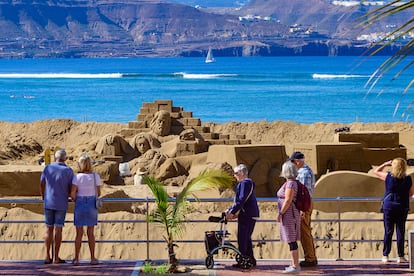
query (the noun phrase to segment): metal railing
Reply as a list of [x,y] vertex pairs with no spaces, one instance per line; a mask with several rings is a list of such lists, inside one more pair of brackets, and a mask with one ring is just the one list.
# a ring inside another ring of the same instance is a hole
[[[343,203],[362,202],[378,203],[378,207],[382,198],[376,198],[372,197],[366,198],[336,197],[338,198],[313,198],[314,204],[320,202],[336,202],[337,208],[336,212],[329,212],[332,214],[336,214],[335,218],[325,219],[313,219],[311,224],[328,222],[337,224],[338,230],[337,238],[314,238],[315,241],[326,241],[337,244],[338,249],[336,259],[342,261],[341,244],[347,242],[354,242],[363,243],[368,242],[375,243],[382,242],[382,240],[362,239],[344,239],[341,230],[342,223],[373,222],[379,222],[383,219],[368,218],[370,219],[345,219],[341,218]],[[150,246],[154,243],[165,243],[164,239],[150,239],[150,224],[147,219],[119,220],[108,219],[102,220],[100,218],[99,223],[131,223],[146,224],[146,239],[136,239],[112,240],[108,239],[102,240],[96,240],[96,243],[146,243],[146,259],[150,261]],[[154,203],[156,199],[150,198],[103,198],[104,205],[108,204],[125,203],[144,203],[146,208],[146,219],[149,216],[150,204]],[[39,199],[7,199],[1,198],[0,205],[9,204],[11,208],[17,205],[38,204],[43,204],[43,201]],[[44,224],[44,220],[14,220],[7,217],[0,219],[0,227],[4,224]],[[198,199],[190,198],[189,202],[211,202],[216,203],[233,202],[232,198],[202,198]],[[44,240],[9,240],[0,238],[0,244],[17,244],[40,243],[44,243]],[[264,238],[252,241],[256,243],[264,243],[281,242],[280,239]],[[204,240],[184,239],[174,241],[177,243],[204,243]],[[276,203],[277,198],[258,198],[259,205],[267,202]],[[275,219],[259,219],[256,223],[275,223]],[[188,220],[187,223],[204,223],[209,222],[205,219],[199,220]],[[62,243],[74,243],[74,240],[63,240]],[[66,223],[74,222],[67,219]],[[409,219],[406,221],[414,221],[414,219]],[[229,241],[234,243],[234,240]],[[173,202],[175,199],[171,199]]]

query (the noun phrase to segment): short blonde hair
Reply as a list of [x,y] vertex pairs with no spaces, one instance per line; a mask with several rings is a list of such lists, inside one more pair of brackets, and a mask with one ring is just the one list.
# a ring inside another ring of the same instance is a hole
[[403,178],[406,174],[407,166],[406,160],[402,158],[396,158],[392,160],[392,162],[391,167],[392,165],[391,173],[393,176],[399,179]]
[[294,179],[296,178],[298,174],[298,170],[296,166],[291,160],[287,161],[282,165],[281,175],[280,176],[287,179]]
[[79,162],[79,171],[83,173],[91,173],[92,171],[92,159],[89,155],[85,154],[81,156],[78,162]]

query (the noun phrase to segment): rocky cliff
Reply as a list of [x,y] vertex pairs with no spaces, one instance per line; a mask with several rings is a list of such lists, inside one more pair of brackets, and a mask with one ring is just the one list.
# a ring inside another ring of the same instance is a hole
[[[347,32],[352,26],[349,20],[335,27],[334,20],[338,21],[338,14],[345,18],[354,18],[352,9],[343,9],[339,12],[326,2],[319,0],[301,1],[252,1],[249,6],[231,13],[219,13],[175,3],[153,0],[134,1],[130,0],[50,0],[46,1],[34,0],[0,0],[0,57],[7,58],[36,57],[106,57],[110,56],[125,57],[148,56],[204,56],[208,47],[213,47],[217,56],[285,55],[341,55],[360,54],[366,46],[365,42],[357,44],[353,42],[354,35]],[[251,13],[260,15],[255,17],[243,16]],[[306,10],[309,1],[314,8]],[[293,30],[291,22],[300,22],[295,24]]]

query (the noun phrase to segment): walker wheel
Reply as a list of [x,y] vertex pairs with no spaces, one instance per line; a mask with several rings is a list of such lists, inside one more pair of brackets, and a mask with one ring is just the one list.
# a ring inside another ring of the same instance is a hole
[[238,262],[241,267],[245,269],[248,269],[252,267],[252,263],[250,257],[246,256],[240,256],[240,261]]
[[206,268],[211,269],[214,267],[214,260],[212,255],[208,255],[205,260],[205,262]]
[[235,259],[238,264],[240,264],[241,263],[242,255],[238,254],[237,253]]

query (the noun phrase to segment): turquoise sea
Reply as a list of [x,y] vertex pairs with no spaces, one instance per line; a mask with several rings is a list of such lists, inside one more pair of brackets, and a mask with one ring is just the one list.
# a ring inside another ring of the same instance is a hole
[[402,117],[404,109],[410,102],[410,93],[403,98],[399,108],[394,116],[395,107],[411,77],[402,76],[392,83],[388,77],[380,81],[371,93],[364,87],[369,77],[385,57],[376,57],[366,60],[361,57],[218,57],[215,63],[206,64],[202,58],[172,58],[42,59],[0,60],[0,120],[14,122],[30,122],[38,120],[64,118],[82,121],[115,122],[126,123],[135,119],[143,102],[151,102],[158,99],[172,99],[174,106],[182,106],[185,111],[192,111],[194,117],[200,118],[204,122],[245,122],[265,120],[269,121],[282,120],[302,123],[329,122],[348,123],[357,121],[362,122],[385,122],[410,121],[410,118]]

